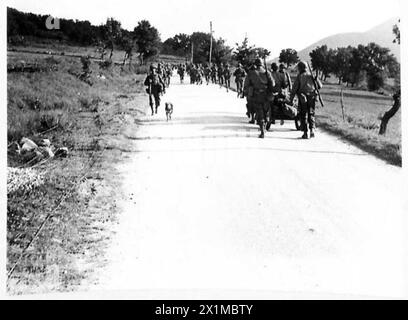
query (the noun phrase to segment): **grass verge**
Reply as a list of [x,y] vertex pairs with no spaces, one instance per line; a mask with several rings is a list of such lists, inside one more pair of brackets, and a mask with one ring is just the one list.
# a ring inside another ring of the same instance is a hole
[[[131,146],[123,134],[124,130],[132,130],[135,117],[143,112],[142,95],[143,89],[141,83],[143,76],[115,67],[106,70],[93,63],[91,77],[95,85],[90,86],[73,75],[80,72],[81,65],[78,59],[63,57],[53,57],[57,62],[49,60],[42,55],[17,55],[13,53],[9,58],[9,64],[21,59],[29,63],[35,62],[43,64],[58,63],[58,71],[35,73],[18,73],[8,74],[8,142],[19,141],[23,136],[32,139],[49,139],[53,145],[68,147],[69,157],[62,159],[52,159],[32,169],[35,174],[41,177],[41,183],[30,189],[10,189],[8,193],[7,214],[7,270],[9,274],[7,289],[10,295],[74,291],[78,286],[97,281],[93,278],[94,270],[103,263],[100,258],[106,247],[116,215],[117,190],[120,185],[120,179],[115,172],[113,164],[122,159],[124,153],[131,151]],[[8,166],[16,168],[25,164],[17,155],[9,153]]]
[[390,120],[387,135],[383,136],[379,135],[380,122],[380,118],[387,110],[391,108],[393,102],[391,98],[368,92],[356,90],[343,90],[348,95],[344,95],[344,107],[345,105],[344,120],[341,108],[340,91],[342,87],[335,85],[327,85],[322,91],[322,95],[325,101],[325,108],[319,108],[317,111],[317,123],[319,127],[338,136],[363,150],[372,154],[384,160],[393,165],[402,166],[401,141],[401,112],[399,112]]

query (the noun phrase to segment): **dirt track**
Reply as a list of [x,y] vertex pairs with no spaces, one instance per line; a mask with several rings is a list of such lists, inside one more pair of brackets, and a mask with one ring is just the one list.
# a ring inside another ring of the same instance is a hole
[[174,84],[162,101],[172,101],[175,109],[173,122],[166,123],[163,106],[158,116],[142,118],[129,135],[137,147],[132,159],[120,167],[124,180],[124,192],[127,200],[120,203],[123,212],[107,257],[109,264],[100,273],[100,285],[95,289],[126,290],[137,290],[136,296],[148,298],[164,298],[223,297],[218,289],[225,289],[239,298],[271,297],[278,291],[364,295],[400,296],[405,284],[403,254],[403,194],[401,169],[387,164],[323,132],[319,132],[315,140],[301,141],[292,121],[273,127],[264,140],[257,139],[259,129],[249,124],[244,114],[245,101],[217,86],[197,86]]

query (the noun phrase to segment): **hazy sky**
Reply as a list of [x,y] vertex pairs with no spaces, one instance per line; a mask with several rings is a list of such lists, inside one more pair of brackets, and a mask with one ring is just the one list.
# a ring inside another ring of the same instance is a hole
[[215,37],[222,37],[231,45],[242,41],[246,33],[251,43],[255,45],[265,47],[272,51],[272,56],[277,56],[281,49],[289,47],[300,50],[318,40],[336,33],[360,31],[365,31],[389,19],[400,15],[400,0],[291,0],[287,1],[265,0],[142,0],[113,0],[109,1],[93,0],[7,0],[8,5],[17,9],[34,13],[49,14],[57,17],[84,20],[88,20],[95,24],[105,23],[107,17],[114,17],[120,21],[125,29],[133,30],[139,20],[147,19],[160,31],[162,41],[178,33],[190,33],[194,31],[200,31],[209,32],[209,22],[213,21]]

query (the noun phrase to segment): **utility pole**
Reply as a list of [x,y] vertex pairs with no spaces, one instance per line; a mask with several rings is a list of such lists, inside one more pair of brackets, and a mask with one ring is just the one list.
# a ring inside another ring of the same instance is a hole
[[212,58],[212,51],[213,41],[213,37],[212,22],[210,22],[210,50],[209,59],[209,63],[211,66]]
[[191,64],[193,64],[194,49],[194,44],[195,43],[191,42]]

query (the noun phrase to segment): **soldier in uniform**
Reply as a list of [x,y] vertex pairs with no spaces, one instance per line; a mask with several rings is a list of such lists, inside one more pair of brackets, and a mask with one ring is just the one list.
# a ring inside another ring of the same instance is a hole
[[268,101],[272,93],[272,89],[275,85],[271,75],[268,71],[263,68],[261,59],[256,58],[254,64],[254,69],[250,70],[245,80],[244,87],[244,94],[249,97],[251,103],[255,109],[257,121],[261,132],[259,138],[264,138],[265,130],[265,125],[266,115],[268,111]]
[[301,126],[304,132],[302,139],[308,139],[308,124],[309,126],[310,134],[310,138],[315,138],[315,109],[317,94],[314,83],[316,83],[319,90],[322,88],[322,84],[317,77],[315,78],[306,71],[307,62],[300,61],[297,66],[298,71],[298,75],[295,81],[292,89],[290,95],[289,101],[292,105],[295,95],[299,96],[298,97],[300,110],[300,114]]
[[238,97],[242,96],[243,90],[243,82],[245,78],[246,74],[246,73],[241,64],[238,64],[237,68],[236,69],[233,74],[234,75],[236,84]]
[[195,76],[196,74],[196,83],[197,85],[201,85],[202,83],[202,75],[203,77],[202,69],[200,64],[197,64],[195,69],[196,71]]
[[171,79],[173,74],[171,65],[169,64],[168,63],[165,70],[166,76],[166,86],[169,87],[170,87]]
[[266,129],[269,130],[272,124],[275,124],[275,117],[278,110],[277,111],[277,106],[276,101],[280,92],[281,88],[281,84],[280,77],[278,70],[278,66],[275,62],[271,64],[271,75],[273,79],[275,84],[273,88],[273,98],[272,100],[269,104],[269,120],[267,124]]
[[216,66],[214,63],[211,68],[211,80],[213,84],[216,84],[217,82],[217,75],[218,71]]
[[196,69],[194,64],[192,64],[190,70],[190,84],[194,84],[196,80]]
[[[280,64],[279,67],[278,75],[279,81],[279,90],[278,95],[276,98],[276,100],[280,98],[285,100],[288,98],[289,94],[292,89],[292,82],[291,78],[289,74],[286,70],[286,68],[284,64]],[[284,125],[284,120],[281,120],[281,125]]]
[[225,67],[223,72],[223,76],[226,88],[227,88],[227,92],[229,92],[230,86],[231,72],[228,64],[225,64]]
[[180,83],[183,84],[184,80],[185,72],[186,70],[184,65],[182,64],[180,64],[178,68],[177,73],[179,74],[180,78]]
[[[152,66],[150,68],[150,73],[147,77],[144,83],[145,86],[147,86],[146,92],[149,94],[149,103],[152,111],[152,115],[154,115],[154,111],[157,114],[160,103],[161,102],[160,95],[164,89],[165,85],[163,79],[162,81],[162,77],[158,74],[156,67]],[[154,105],[155,106],[155,110],[154,109]]]
[[280,64],[279,67],[279,73],[281,85],[282,90],[285,95],[289,95],[288,94],[292,89],[292,82],[291,78],[289,74],[286,70],[286,68],[284,64]]
[[221,89],[224,83],[224,69],[221,63],[218,67],[218,72],[217,77],[218,75],[218,80],[220,87]]
[[204,70],[203,71],[207,86],[208,84],[209,86],[210,78],[211,71],[208,65],[207,64],[204,66]]
[[[166,83],[167,82],[166,77],[166,75],[163,64],[160,62],[159,61],[156,71],[158,75],[159,75],[163,82],[164,83]],[[162,95],[166,93],[166,86],[164,86],[163,89],[160,94]]]
[[186,72],[188,76],[191,76],[191,67],[192,67],[190,63],[186,64]]
[[[247,112],[246,113],[247,117],[250,119],[249,123],[251,124],[255,124],[255,110],[254,106],[252,102],[252,98],[249,95],[249,94],[252,89],[250,89],[248,88],[246,92],[245,89],[245,85],[244,83],[242,97],[246,97],[247,102],[246,105]],[[255,69],[254,66],[255,65],[251,65],[247,67],[246,71],[249,73],[250,71]]]

